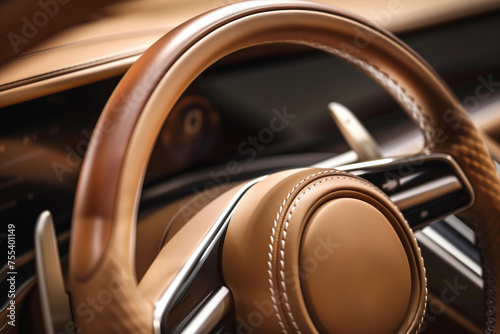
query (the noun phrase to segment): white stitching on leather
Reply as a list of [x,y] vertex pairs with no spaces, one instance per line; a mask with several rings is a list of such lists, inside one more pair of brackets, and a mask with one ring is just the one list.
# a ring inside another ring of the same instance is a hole
[[[348,176],[334,176],[318,181],[299,195],[290,209],[288,216],[284,224],[281,243],[278,243],[278,253],[280,256],[280,274],[278,278],[279,282],[279,287],[281,285],[283,297],[285,300],[285,306],[293,326],[298,333],[301,333],[293,315],[288,298],[288,294],[286,289],[285,276],[285,258],[286,234],[293,212],[301,200],[305,195],[308,192],[319,184],[335,179],[348,179],[356,181],[366,185],[369,184],[360,180],[352,178]],[[316,173],[307,177],[295,185],[289,193],[283,202],[276,217],[279,219],[279,217],[284,206],[291,195],[301,184],[315,176],[331,172],[335,172],[348,175],[347,173],[334,170],[330,170],[322,172]],[[271,270],[267,271],[269,272],[271,285],[272,283],[272,261],[270,264]],[[277,311],[278,307],[275,303],[276,298],[272,298],[275,311]],[[273,228],[274,236],[276,232],[277,221],[275,218],[274,223],[275,227]],[[282,321],[280,324],[286,334],[286,330]],[[272,249],[271,245],[270,249]]]
[[289,302],[286,288],[286,284],[284,280],[285,274],[285,260],[286,234],[290,220],[296,207],[305,194],[318,185],[325,182],[333,179],[337,179],[341,178],[345,179],[348,177],[330,177],[316,182],[310,187],[304,190],[301,195],[296,198],[295,202],[292,206],[285,222],[282,234],[281,251],[278,243],[278,248],[280,256],[280,271],[279,282],[283,290],[282,293],[285,300],[285,304],[288,314],[292,321],[292,323],[297,331],[297,333],[301,333],[300,332],[293,316]]
[[[420,322],[415,333],[420,333],[421,328],[424,322],[426,311],[428,299],[428,294],[427,281],[426,270],[424,261],[420,247],[418,241],[414,235],[414,239],[417,245],[418,251],[419,254],[423,265],[424,276],[425,284],[425,292],[424,305],[422,315],[420,321]],[[409,226],[408,222],[404,218],[405,223]],[[409,228],[413,231],[411,227]]]
[[[285,222],[282,234],[281,250],[278,248],[280,254],[280,274],[279,278],[283,291],[283,296],[285,300],[285,305],[292,322],[298,333],[300,332],[296,323],[293,317],[290,305],[288,301],[288,296],[286,288],[286,284],[284,280],[285,274],[285,264],[284,260],[286,243],[286,234],[289,224],[290,220],[295,209],[298,204],[305,194],[318,185],[327,181],[335,179],[347,179],[356,181],[366,185],[368,184],[360,180],[352,178],[348,176],[336,176],[327,178],[318,181],[308,188],[303,191],[297,198],[292,206]],[[278,243],[278,247],[281,245]]]
[[[370,187],[381,194],[386,198],[388,198],[386,194],[369,183],[359,179],[351,177],[351,174],[342,171],[334,170],[326,170],[311,175],[303,179],[292,188],[283,201],[275,218],[273,224],[271,231],[268,256],[268,271],[271,296],[275,313],[283,333],[287,333],[283,320],[279,312],[273,280],[273,255],[274,247],[273,245],[275,241],[278,223],[281,214],[286,203],[293,193],[301,184],[315,176],[327,173],[334,172],[338,174],[343,174],[346,176],[333,176],[318,181],[308,188],[303,191],[296,199],[290,210],[282,232],[282,240],[280,244],[278,241],[278,253],[280,257],[280,274],[278,277],[279,282],[278,286],[281,286],[287,313],[297,333],[301,333],[292,312],[289,302],[285,280],[285,253],[287,229],[294,210],[305,194],[318,185],[327,181],[335,179],[349,179]],[[425,316],[427,304],[427,282],[425,266],[424,267],[425,293],[424,306],[419,324],[416,331],[418,333],[423,324]],[[416,238],[414,237],[422,263],[424,261]],[[388,200],[393,209],[399,210],[393,202]],[[405,218],[403,219],[404,223],[412,230]]]
[[[315,176],[322,174],[333,172],[339,172],[335,170],[329,170],[325,171],[322,171],[311,175],[303,179],[292,188],[285,198],[280,206],[273,224],[271,231],[268,256],[268,272],[270,288],[271,298],[275,312],[275,314],[282,329],[283,333],[288,333],[282,319],[278,308],[278,304],[276,298],[276,294],[274,285],[273,280],[273,261],[274,243],[275,237],[279,237],[276,235],[277,229],[277,223],[279,219],[283,209],[285,206],[287,201],[295,190],[303,183],[308,180]],[[293,324],[298,333],[301,333],[290,309],[290,305],[288,303],[288,297],[286,294],[286,301],[287,309],[291,318]],[[284,253],[280,254],[284,256]],[[284,271],[282,274],[284,277]]]
[[[284,207],[285,207],[286,203],[292,194],[301,184],[317,175],[334,172],[349,176],[350,174],[342,171],[334,170],[326,170],[311,175],[303,179],[292,188],[283,201],[274,220],[271,232],[268,256],[268,270],[271,298],[276,315],[283,332],[283,333],[287,333],[286,328],[280,315],[279,312],[273,280],[273,254],[274,248],[273,244],[276,237],[277,227],[277,223]],[[291,217],[296,205],[305,194],[307,192],[318,184],[333,179],[332,177],[316,183],[311,187],[305,191],[293,206],[285,223],[285,227],[283,230],[283,238],[281,245],[282,250],[280,250],[280,243],[278,243],[278,252],[280,255],[280,281],[279,285],[283,288],[283,296],[285,300],[285,307],[293,325],[297,333],[301,333],[293,315],[288,299],[288,295],[286,291],[286,285],[284,281],[284,253],[286,242],[286,231],[289,224],[289,220]],[[349,177],[351,179],[364,184],[368,185],[370,184],[360,180]],[[333,177],[335,178],[340,178],[347,179],[348,177]],[[383,192],[376,188],[376,190],[385,195]]]

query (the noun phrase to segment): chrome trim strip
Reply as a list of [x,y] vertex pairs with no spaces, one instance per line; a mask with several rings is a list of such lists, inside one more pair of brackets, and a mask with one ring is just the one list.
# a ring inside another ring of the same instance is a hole
[[[452,167],[455,172],[457,177],[453,176],[447,176],[440,179],[429,182],[417,187],[392,195],[390,199],[398,205],[402,203],[402,210],[407,209],[410,204],[415,205],[422,204],[431,200],[435,199],[439,196],[434,196],[434,192],[440,192],[440,196],[446,195],[463,187],[467,190],[471,197],[469,205],[450,212],[443,216],[437,217],[432,221],[436,221],[465,210],[471,207],[476,200],[474,191],[470,182],[463,171],[456,162],[450,155],[439,153],[432,153],[406,157],[408,164],[416,163],[428,160],[440,160],[447,161]],[[377,168],[388,168],[405,162],[405,157],[400,158],[387,158],[376,160],[356,163],[343,166],[329,166],[329,168],[335,168],[339,170],[347,171],[358,176],[362,177],[366,170]]]
[[462,187],[460,181],[454,176],[447,176],[430,182],[396,194],[390,197],[393,202],[401,210],[405,210],[423,203],[432,201],[441,197],[452,193],[461,189]]
[[433,241],[463,264],[473,271],[478,277],[482,277],[482,269],[480,265],[476,263],[450,242],[433,228],[426,228],[421,231],[421,233]]
[[455,216],[448,216],[444,221],[446,224],[452,228],[466,239],[473,245],[475,245],[476,239],[475,233],[473,229],[472,229]]
[[218,290],[202,307],[188,324],[181,332],[181,334],[187,334],[208,333],[212,331],[215,327],[229,312],[232,306],[233,298],[228,288],[221,286]]
[[37,221],[35,229],[35,244],[36,264],[41,307],[41,311],[43,316],[45,331],[48,333],[58,333],[66,331],[68,323],[72,324],[71,309],[68,296],[65,291],[64,282],[55,231],[52,217],[50,211],[44,211],[40,215]]
[[[402,160],[404,158],[385,158],[381,159],[362,162],[358,162],[347,165],[337,166],[332,166],[329,168],[336,168],[336,169],[344,171],[348,171],[354,174],[356,170],[360,170],[369,168],[380,167],[388,167],[397,162],[398,161]],[[357,175],[360,173],[356,174]]]
[[[482,289],[484,287],[482,276],[478,274],[477,268],[479,267],[481,274],[481,270],[480,266],[470,259],[458,249],[448,242],[442,245],[438,243],[446,239],[437,235],[436,231],[433,230],[432,225],[414,233],[415,237],[421,245],[426,247],[436,255],[442,259],[465,277],[466,277],[477,286]],[[466,258],[471,261],[462,261],[457,259],[460,258]],[[426,231],[430,229],[430,232]]]
[[207,251],[213,247],[218,239],[222,236],[228,224],[236,205],[246,192],[257,183],[268,176],[264,176],[253,180],[244,185],[231,200],[215,222],[212,227],[195,250],[191,256],[177,274],[170,285],[165,291],[162,296],[155,304],[155,308],[153,318],[154,334],[161,334],[161,323],[164,312],[171,303],[175,302],[174,298],[179,289],[181,288],[192,271],[203,258],[208,256]]

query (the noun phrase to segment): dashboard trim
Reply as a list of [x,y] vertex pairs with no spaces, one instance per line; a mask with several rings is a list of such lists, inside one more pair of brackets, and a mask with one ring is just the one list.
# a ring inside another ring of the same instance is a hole
[[134,53],[129,55],[100,64],[93,62],[90,66],[86,67],[84,65],[80,68],[75,68],[66,72],[62,72],[56,76],[48,77],[6,90],[0,90],[0,107],[4,107],[40,97],[102,80],[122,74],[140,57],[141,53]]

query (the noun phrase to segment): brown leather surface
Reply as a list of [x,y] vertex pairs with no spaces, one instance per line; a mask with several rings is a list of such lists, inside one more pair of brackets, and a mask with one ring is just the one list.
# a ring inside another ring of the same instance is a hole
[[[201,13],[223,4],[202,0],[189,0],[189,6],[183,1],[136,0],[137,1],[121,1],[105,9],[96,20],[91,20],[68,29],[33,48],[0,68],[0,107],[10,105],[94,82],[122,74],[132,65],[138,55],[142,54],[151,44],[172,28]],[[500,3],[496,0],[442,0],[438,2],[431,0],[407,2],[402,7],[396,2],[388,8],[387,0],[354,1],[346,0],[323,0],[323,2],[343,8],[362,16],[379,21],[387,30],[399,33],[423,28],[430,25],[439,24],[500,8]],[[14,0],[14,4],[23,2]],[[398,14],[390,16],[386,13]],[[49,3],[53,0],[43,0]]]
[[237,317],[237,325],[262,333],[288,332],[315,333],[416,333],[422,323],[426,297],[426,283],[421,255],[412,233],[402,215],[383,193],[365,181],[347,173],[321,169],[301,169],[273,174],[250,189],[237,206],[226,235],[223,252],[223,269],[226,282],[233,294]]
[[212,201],[210,205],[206,206],[196,213],[190,221],[180,229],[162,249],[160,253],[139,284],[139,290],[148,300],[155,301],[159,299],[172,280],[185,263],[207,233],[229,202],[241,188],[243,185],[237,185],[226,191],[221,191],[221,195]]
[[[109,270],[116,269],[120,276],[128,277],[132,274],[134,229],[138,195],[149,155],[163,123],[176,100],[195,77],[208,66],[228,53],[255,44],[284,42],[308,45],[329,52],[358,66],[383,86],[404,108],[424,133],[427,151],[450,153],[458,161],[476,190],[477,200],[473,208],[463,215],[479,233],[486,282],[488,326],[493,326],[496,317],[495,276],[500,274],[500,228],[498,221],[500,214],[500,184],[489,155],[477,131],[464,110],[431,68],[410,49],[389,33],[345,12],[328,7],[299,1],[277,2],[261,2],[257,1],[216,10],[197,18],[174,30],[151,47],[131,69],[117,87],[99,120],[82,168],[75,203],[70,260],[70,275],[73,286],[73,304],[77,305],[110,279]],[[134,325],[149,324],[141,328],[141,332],[149,332],[152,315],[152,300],[145,304],[132,283],[123,298],[109,305],[105,310],[123,321],[121,329],[125,331]],[[360,32],[369,38],[363,42],[355,36]],[[116,331],[120,326],[117,322],[112,325]]]
[[483,137],[483,139],[487,145],[489,151],[493,159],[497,161],[498,163],[500,160],[500,143],[495,140],[491,138],[491,136],[486,133],[482,133]]
[[0,66],[46,39],[53,36],[64,29],[84,21],[86,16],[95,12],[115,0],[88,1],[70,0],[41,1],[33,0],[8,0],[0,5],[0,37]]
[[[138,222],[136,237],[137,242],[136,249],[135,260],[136,274],[139,281],[142,278],[160,251],[164,242],[165,235],[168,231],[171,221],[179,211],[182,206],[190,202],[192,196],[189,196],[176,201],[150,213]],[[185,218],[181,215],[179,218],[185,222]]]
[[[300,258],[301,265],[309,276],[301,278],[303,292],[309,313],[317,318],[314,322],[321,333],[396,333],[407,312],[411,294],[411,274],[407,256],[399,238],[387,218],[373,206],[361,200],[348,197],[332,200],[316,210],[307,224],[303,237]],[[337,256],[329,256],[320,266],[314,262],[325,258],[319,254],[322,245],[319,241],[328,242],[328,235],[338,244]]]
[[[138,222],[137,231],[137,242],[135,258],[135,263],[137,279],[140,281],[159,253],[165,244],[171,240],[185,225],[192,218],[196,214],[214,199],[211,195],[211,191],[215,191],[215,189],[208,189],[195,194],[184,197],[176,201],[170,203],[159,209],[149,213]],[[225,184],[216,189],[221,194],[238,184]]]

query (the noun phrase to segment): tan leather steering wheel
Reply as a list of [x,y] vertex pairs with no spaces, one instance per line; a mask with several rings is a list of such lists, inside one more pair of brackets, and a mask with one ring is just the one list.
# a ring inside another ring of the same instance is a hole
[[[478,131],[460,104],[433,70],[413,51],[390,33],[354,15],[328,6],[300,1],[252,1],[223,7],[197,17],[174,29],[149,48],[124,76],[107,103],[91,139],[79,180],[74,209],[70,256],[70,290],[73,312],[82,333],[153,333],[153,314],[155,305],[171,280],[164,272],[164,264],[176,259],[162,252],[139,285],[135,278],[133,260],[138,201],[148,160],[163,123],[181,94],[202,71],[226,55],[250,46],[267,43],[287,43],[307,45],[337,56],[358,67],[384,87],[409,115],[424,134],[426,152],[443,152],[454,157],[474,187],[476,201],[470,209],[459,215],[476,230],[481,251],[486,295],[486,332],[494,332],[498,316],[495,309],[500,306],[497,296],[497,277],[500,273],[500,184],[493,164]],[[109,301],[90,318],[81,306],[102,295]],[[369,39],[361,41],[358,37],[359,31]]]

